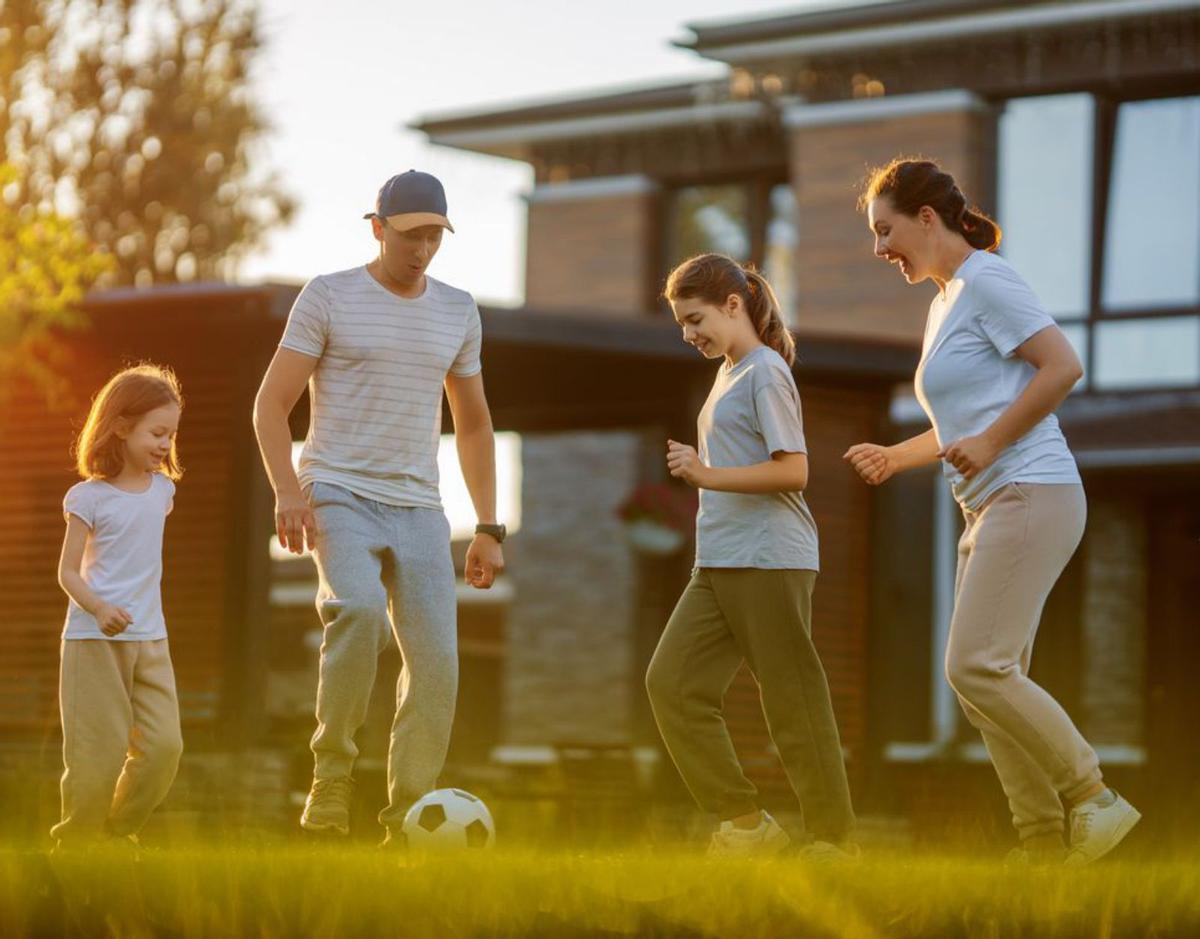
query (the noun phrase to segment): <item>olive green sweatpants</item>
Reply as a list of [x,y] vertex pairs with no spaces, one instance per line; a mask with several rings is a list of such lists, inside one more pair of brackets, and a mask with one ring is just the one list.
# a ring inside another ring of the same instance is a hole
[[817,838],[838,843],[850,835],[854,821],[843,757],[826,677],[811,638],[811,600],[816,571],[743,568],[702,568],[695,571],[666,626],[647,673],[647,686],[655,718],[670,755],[699,806],[725,819],[751,813],[757,808],[757,790],[741,769],[722,712],[723,697],[744,659],[758,681],[766,722],[791,785],[802,805],[807,831]]

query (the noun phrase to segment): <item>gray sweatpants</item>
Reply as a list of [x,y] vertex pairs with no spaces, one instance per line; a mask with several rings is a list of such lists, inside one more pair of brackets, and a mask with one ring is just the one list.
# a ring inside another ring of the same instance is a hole
[[318,524],[314,554],[320,577],[317,607],[324,628],[316,706],[317,729],[312,739],[316,780],[350,775],[358,752],[353,736],[364,722],[380,654],[394,635],[404,661],[397,686],[397,708],[391,730],[387,773],[389,804],[378,816],[382,825],[396,827],[413,801],[434,787],[445,760],[455,709],[458,673],[455,574],[450,549],[450,527],[443,512],[425,507],[398,507],[376,502],[334,485],[315,482],[306,492]]

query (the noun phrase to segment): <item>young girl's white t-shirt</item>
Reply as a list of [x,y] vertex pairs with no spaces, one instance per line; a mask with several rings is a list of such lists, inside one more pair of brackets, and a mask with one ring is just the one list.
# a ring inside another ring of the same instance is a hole
[[[1016,348],[1041,330],[1056,325],[1027,284],[1003,258],[989,252],[975,251],[961,264],[941,295],[931,303],[915,385],[916,396],[931,421],[941,447],[983,432],[1014,403],[1035,375],[1036,368],[1014,354]],[[1049,414],[1002,452],[993,464],[970,480],[965,478],[947,461],[942,466],[959,504],[976,511],[998,488],[1013,482],[1064,484],[1081,482],[1077,467],[1054,414]]]
[[128,492],[100,479],[85,480],[72,487],[64,497],[64,516],[77,516],[90,530],[82,559],[81,574],[88,586],[98,597],[129,612],[134,622],[116,636],[105,636],[94,617],[70,599],[63,635],[63,639],[108,639],[120,641],[162,640],[167,635],[161,600],[162,547],[165,518],[171,509],[175,486],[165,475],[154,473],[148,488],[141,492]]

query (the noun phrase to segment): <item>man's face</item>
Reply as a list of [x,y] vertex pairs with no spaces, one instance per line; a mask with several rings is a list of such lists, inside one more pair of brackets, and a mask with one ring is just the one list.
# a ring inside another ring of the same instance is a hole
[[372,222],[375,236],[382,246],[381,256],[384,267],[389,277],[401,284],[414,285],[419,282],[441,245],[444,229],[437,225],[420,226],[403,232],[397,231],[383,220],[376,218]]

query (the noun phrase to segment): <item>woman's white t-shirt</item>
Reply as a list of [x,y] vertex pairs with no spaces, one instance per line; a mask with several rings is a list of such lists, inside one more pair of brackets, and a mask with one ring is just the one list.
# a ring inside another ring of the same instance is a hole
[[[1018,346],[1040,331],[1056,324],[1027,285],[1006,260],[990,252],[975,251],[966,258],[929,309],[921,358],[914,383],[917,397],[932,424],[939,444],[944,447],[960,439],[981,434],[1019,397],[1036,373],[1035,367],[1013,354]],[[947,461],[942,466],[959,504],[976,511],[998,488],[1013,482],[1064,484],[1081,482],[1078,470],[1054,413],[1040,420],[1030,431],[1002,451],[994,463],[969,481]]]
[[101,479],[89,479],[73,486],[64,497],[64,516],[77,516],[90,529],[82,560],[81,575],[93,593],[105,601],[125,609],[132,616],[132,624],[115,636],[104,636],[94,616],[70,599],[63,635],[63,639],[107,639],[121,641],[163,640],[167,635],[161,600],[162,548],[165,519],[172,507],[175,484],[164,475],[155,472],[147,489],[141,492],[124,491]]

